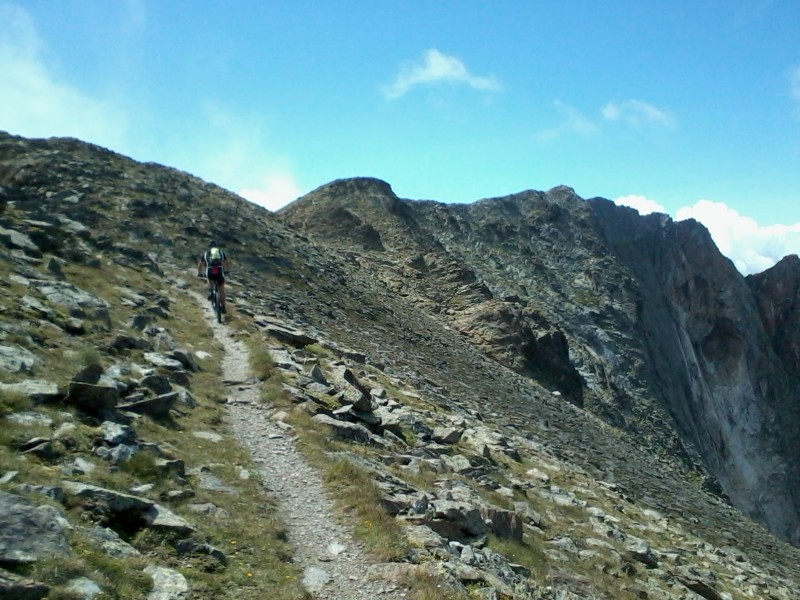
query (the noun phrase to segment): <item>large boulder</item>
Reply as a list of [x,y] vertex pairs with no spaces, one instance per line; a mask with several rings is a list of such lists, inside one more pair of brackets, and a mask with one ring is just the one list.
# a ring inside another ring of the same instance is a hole
[[363,425],[338,420],[325,414],[318,414],[311,418],[316,423],[327,426],[332,430],[335,436],[341,439],[352,441],[365,444],[370,443],[372,436],[371,432]]
[[137,531],[144,528],[150,528],[170,530],[183,534],[193,533],[196,529],[186,521],[166,508],[146,498],[141,497],[74,481],[63,481],[62,486],[68,498],[76,498],[105,506],[112,515],[112,520],[117,529],[128,531]]
[[20,382],[8,384],[4,383],[0,383],[0,393],[8,393],[20,395],[27,398],[35,404],[53,402],[62,398],[64,394],[55,383],[43,380],[25,380]]
[[333,370],[330,379],[331,383],[341,392],[341,401],[347,404],[351,404],[355,410],[363,412],[372,412],[376,407],[371,398],[371,391],[369,387],[360,382],[352,370],[344,366],[340,366]]
[[66,533],[67,523],[55,507],[47,505],[37,506],[21,496],[0,491],[0,563],[31,563],[52,555],[69,554],[71,550]]
[[17,345],[0,345],[0,370],[13,373],[22,372],[29,372],[36,366],[41,363],[40,359],[34,354],[25,348]]

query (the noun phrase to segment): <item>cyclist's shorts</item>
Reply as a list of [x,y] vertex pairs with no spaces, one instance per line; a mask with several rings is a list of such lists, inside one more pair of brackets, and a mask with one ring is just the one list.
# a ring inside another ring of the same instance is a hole
[[207,268],[207,279],[219,282],[224,282],[225,278],[224,277],[223,266],[211,266]]

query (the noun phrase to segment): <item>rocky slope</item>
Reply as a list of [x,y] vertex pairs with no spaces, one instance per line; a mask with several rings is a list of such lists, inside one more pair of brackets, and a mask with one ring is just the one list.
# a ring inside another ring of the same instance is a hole
[[[3,428],[15,434],[2,438],[2,490],[11,504],[46,505],[53,519],[89,520],[106,536],[124,537],[154,581],[176,579],[197,597],[213,597],[214,580],[228,576],[215,597],[276,594],[274,565],[249,553],[228,555],[219,548],[226,535],[213,515],[230,489],[245,495],[240,466],[197,463],[190,445],[162,425],[201,417],[206,432],[191,442],[204,445],[225,432],[218,417],[210,415],[213,368],[192,369],[204,352],[186,299],[184,274],[211,236],[222,241],[235,263],[229,301],[243,333],[268,342],[291,405],[260,410],[277,423],[307,415],[306,426],[331,433],[330,455],[368,473],[382,491],[382,505],[401,525],[410,547],[378,576],[439,577],[455,592],[486,598],[796,598],[800,555],[725,503],[715,480],[741,508],[786,539],[794,539],[792,422],[777,415],[796,415],[788,393],[796,376],[797,264],[791,257],[766,274],[744,280],[719,256],[702,228],[656,216],[643,218],[600,200],[581,201],[568,187],[457,206],[399,200],[385,183],[367,179],[333,182],[274,215],[182,172],[134,161],[75,140],[27,140],[0,134],[0,241],[4,248],[0,347],[2,383],[14,385],[13,400],[4,400]],[[162,460],[186,463],[165,488],[149,490],[130,478],[119,480],[134,446],[149,448]],[[2,579],[33,575],[41,557],[4,553]],[[75,363],[93,347],[103,368],[82,372]],[[156,520],[168,533],[154,549],[150,530]],[[70,463],[69,476],[44,482]],[[31,418],[43,435],[24,434]],[[116,592],[116,597],[144,597],[144,592]],[[153,369],[168,380],[145,381]],[[19,404],[34,416],[17,417]],[[72,422],[80,435],[61,431]],[[311,355],[309,343],[327,350]]]
[[531,191],[463,206],[399,200],[384,182],[365,179],[333,182],[281,211],[289,222],[313,234],[318,241],[356,253],[377,278],[438,317],[500,363],[563,394],[566,399],[601,416],[611,424],[646,439],[653,451],[682,455],[709,475],[708,487],[725,493],[736,506],[786,539],[799,544],[797,477],[800,464],[794,451],[800,431],[795,425],[800,403],[796,402],[798,293],[795,256],[748,283],[717,250],[704,227],[694,221],[675,223],[662,214],[641,218],[635,211],[601,199],[583,201],[565,186],[545,193]]

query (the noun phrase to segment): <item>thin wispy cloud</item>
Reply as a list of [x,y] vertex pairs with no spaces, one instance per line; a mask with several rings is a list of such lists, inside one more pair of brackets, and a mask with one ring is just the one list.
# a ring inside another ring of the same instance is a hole
[[567,135],[574,134],[581,136],[589,136],[598,132],[598,126],[588,117],[576,108],[558,99],[553,102],[554,107],[560,116],[560,123],[554,127],[539,132],[535,137],[538,141],[547,142]]
[[618,102],[614,101],[608,103],[603,107],[601,112],[604,119],[611,122],[620,122],[635,127],[640,127],[648,125],[654,125],[670,127],[675,124],[675,119],[669,111],[646,102],[634,99],[630,99]]
[[33,137],[71,136],[102,145],[119,149],[127,128],[126,116],[111,103],[85,93],[65,82],[59,80],[48,68],[41,57],[42,44],[33,21],[28,12],[17,4],[0,4],[0,101],[0,128],[15,134]]
[[412,89],[418,86],[444,83],[464,85],[476,90],[490,92],[500,91],[502,87],[494,77],[488,76],[479,76],[472,73],[460,58],[446,54],[436,49],[429,49],[424,54],[421,62],[411,63],[403,65],[392,83],[383,88],[384,95],[390,99],[395,99],[404,95]]

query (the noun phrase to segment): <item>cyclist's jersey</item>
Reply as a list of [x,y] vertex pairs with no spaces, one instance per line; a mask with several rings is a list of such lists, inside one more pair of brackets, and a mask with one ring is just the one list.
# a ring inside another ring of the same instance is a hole
[[221,265],[223,260],[225,260],[225,254],[220,248],[216,247],[211,247],[204,255],[204,260],[208,266],[217,266]]

